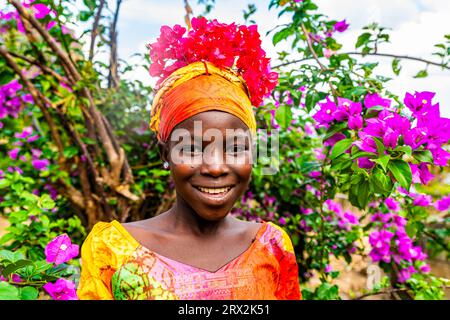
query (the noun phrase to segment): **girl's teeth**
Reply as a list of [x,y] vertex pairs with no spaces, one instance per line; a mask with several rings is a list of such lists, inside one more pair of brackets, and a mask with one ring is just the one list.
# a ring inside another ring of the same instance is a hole
[[224,188],[205,188],[199,187],[199,190],[203,192],[213,194],[217,194],[224,193],[229,191],[230,187]]

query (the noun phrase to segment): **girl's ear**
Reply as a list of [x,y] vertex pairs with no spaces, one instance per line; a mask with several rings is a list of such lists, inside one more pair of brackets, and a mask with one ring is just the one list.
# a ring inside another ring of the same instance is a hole
[[163,162],[169,162],[169,147],[168,143],[160,141],[158,141],[158,148],[160,156]]

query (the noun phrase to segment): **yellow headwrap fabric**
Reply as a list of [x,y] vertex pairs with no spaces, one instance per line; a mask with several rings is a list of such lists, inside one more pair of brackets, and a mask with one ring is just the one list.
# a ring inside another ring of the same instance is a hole
[[151,111],[150,129],[156,133],[159,140],[163,141],[167,141],[174,127],[183,121],[199,113],[212,110],[217,110],[227,112],[234,115],[240,119],[246,124],[253,134],[256,132],[256,122],[251,103],[248,94],[247,88],[243,79],[230,70],[219,68],[208,62],[195,62],[179,69],[172,73],[162,84],[155,96]]

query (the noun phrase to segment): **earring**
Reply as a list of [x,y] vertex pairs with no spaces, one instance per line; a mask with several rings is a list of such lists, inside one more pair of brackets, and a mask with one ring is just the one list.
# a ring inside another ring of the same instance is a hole
[[163,164],[164,169],[168,169],[169,168],[169,164],[166,160]]

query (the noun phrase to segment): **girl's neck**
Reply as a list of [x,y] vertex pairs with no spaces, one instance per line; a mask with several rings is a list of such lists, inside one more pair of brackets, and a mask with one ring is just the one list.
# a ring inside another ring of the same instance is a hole
[[221,219],[212,221],[201,218],[184,200],[178,197],[173,207],[168,211],[173,229],[183,233],[191,233],[198,236],[203,236],[214,235],[226,228],[231,224],[232,217],[228,215]]

